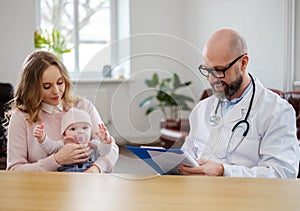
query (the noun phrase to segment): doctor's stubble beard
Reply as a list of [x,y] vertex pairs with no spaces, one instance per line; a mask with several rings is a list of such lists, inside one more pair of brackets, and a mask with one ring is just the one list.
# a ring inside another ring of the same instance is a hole
[[[236,80],[235,80],[229,84],[225,82],[220,79],[220,80],[216,82],[211,84],[211,86],[213,90],[215,96],[221,100],[225,99],[224,98],[228,99],[236,93],[240,88],[243,80],[242,76],[239,72],[238,69],[235,69],[235,71],[237,74]],[[222,91],[217,91],[214,89],[214,85],[222,85],[224,86],[224,90]]]

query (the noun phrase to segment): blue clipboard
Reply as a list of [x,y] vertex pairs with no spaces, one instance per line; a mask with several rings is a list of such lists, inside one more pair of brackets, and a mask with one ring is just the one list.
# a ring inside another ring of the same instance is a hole
[[178,165],[182,164],[190,166],[197,166],[199,165],[196,160],[195,160],[188,154],[182,150],[180,149],[170,149],[158,148],[146,147],[142,147],[124,146],[136,155],[154,169],[157,173],[162,175],[167,174],[180,174],[177,169]]

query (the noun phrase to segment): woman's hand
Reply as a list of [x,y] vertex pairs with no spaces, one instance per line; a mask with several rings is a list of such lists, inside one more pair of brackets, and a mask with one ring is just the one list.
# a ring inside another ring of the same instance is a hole
[[111,144],[112,140],[112,138],[109,134],[106,127],[103,123],[99,123],[101,124],[98,124],[99,132],[96,132],[96,134],[100,139],[103,143],[107,144]]
[[83,162],[87,161],[89,158],[89,157],[93,150],[87,145],[89,144],[82,144],[68,143],[62,147],[58,152],[54,154],[54,157],[56,161],[59,165],[66,165]]

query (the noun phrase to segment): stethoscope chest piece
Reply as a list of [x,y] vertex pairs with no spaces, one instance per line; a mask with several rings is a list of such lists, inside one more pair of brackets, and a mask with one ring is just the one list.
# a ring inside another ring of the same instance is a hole
[[221,119],[221,117],[216,115],[210,117],[210,122],[212,126],[216,126],[220,124],[219,123]]
[[219,107],[221,103],[221,100],[219,100],[213,116],[210,116],[210,123],[212,126],[216,126],[219,125],[221,118],[221,117],[217,115],[218,111],[217,113]]

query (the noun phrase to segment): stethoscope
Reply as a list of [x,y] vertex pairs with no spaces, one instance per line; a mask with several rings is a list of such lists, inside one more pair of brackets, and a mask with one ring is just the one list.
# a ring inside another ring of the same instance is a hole
[[[250,112],[252,108],[254,98],[255,94],[255,83],[253,78],[251,74],[249,74],[253,88],[252,95],[250,101],[245,118],[242,120],[238,122],[233,126],[232,131],[228,144],[226,151],[225,156],[221,157],[222,156],[217,156],[216,153],[215,153],[221,141],[221,138],[219,141],[212,155],[215,154],[215,156],[221,159],[227,159],[239,146],[241,144],[248,133],[250,125],[249,124],[248,119]],[[239,143],[229,152],[228,147],[231,143],[232,138],[237,128],[241,127],[242,125],[243,124],[245,125],[244,133],[243,131],[242,137]],[[210,122],[212,126],[217,126],[219,123],[221,119],[221,117],[217,115],[217,113],[221,103],[221,101],[220,99],[217,105],[213,116],[210,117]]]

